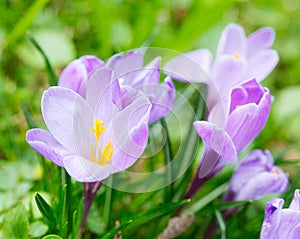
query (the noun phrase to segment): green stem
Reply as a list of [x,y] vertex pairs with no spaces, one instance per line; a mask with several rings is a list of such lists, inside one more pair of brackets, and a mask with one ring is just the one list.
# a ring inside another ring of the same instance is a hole
[[166,141],[164,145],[164,149],[165,161],[167,177],[166,176],[167,182],[168,187],[167,185],[165,192],[165,203],[170,202],[170,201],[172,198],[174,193],[173,182],[173,176],[172,171],[171,162],[173,158],[171,145],[168,128],[167,125],[166,120],[163,118],[161,121],[161,123],[166,133]]
[[106,180],[108,180],[108,184],[106,184],[111,186],[106,186],[105,204],[104,205],[103,217],[106,227],[108,227],[110,220],[111,211],[112,201],[113,188],[112,187],[113,176],[111,176]]

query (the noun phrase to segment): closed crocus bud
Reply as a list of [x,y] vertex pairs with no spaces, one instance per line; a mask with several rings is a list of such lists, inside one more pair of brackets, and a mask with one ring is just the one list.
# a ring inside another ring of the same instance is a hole
[[284,200],[279,198],[271,199],[267,204],[265,210],[265,215],[260,235],[260,239],[296,239],[300,238],[300,200],[299,189],[297,189],[294,194],[294,197],[289,207],[290,208],[283,209]]
[[58,85],[67,88],[74,90],[77,93],[84,94],[83,84],[91,75],[98,66],[104,65],[104,62],[95,56],[89,55],[85,55],[73,61],[66,66],[61,74],[59,78]]
[[268,150],[263,151],[261,150],[253,150],[249,155],[244,158],[236,169],[231,179],[229,184],[229,188],[224,197],[223,201],[232,201],[251,200],[255,200],[260,198],[267,194],[273,193],[280,194],[284,192],[288,186],[288,175],[282,171],[278,166],[274,166],[274,162],[273,158],[271,154]]
[[[205,148],[199,172],[199,177],[204,177],[210,173],[214,174],[222,169],[225,164],[230,163],[236,163],[238,153],[254,140],[264,127],[267,121],[269,115],[272,98],[268,89],[263,87],[254,79],[252,79],[231,89],[230,97],[227,100],[216,105],[210,113],[208,117],[208,121],[198,121],[194,122],[194,127],[204,143]],[[211,172],[212,169],[216,169],[215,170]]]

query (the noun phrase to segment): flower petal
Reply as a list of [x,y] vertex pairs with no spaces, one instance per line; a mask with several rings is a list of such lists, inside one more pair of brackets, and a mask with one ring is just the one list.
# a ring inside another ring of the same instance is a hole
[[106,66],[114,70],[115,71],[118,78],[125,78],[132,77],[131,73],[136,74],[138,70],[142,69],[144,55],[142,51],[140,50],[133,50],[126,53],[127,54],[120,53],[115,55],[108,59]]
[[217,58],[221,55],[226,54],[230,55],[237,54],[243,57],[245,57],[247,49],[247,43],[245,33],[242,27],[236,24],[232,24],[227,25],[225,29],[224,29],[220,38],[220,39],[217,50]]
[[66,148],[72,153],[76,154],[77,151],[75,146],[74,137],[73,118],[76,102],[85,100],[79,95],[72,90],[66,88],[60,87],[51,87],[43,93],[42,100],[42,112],[44,120],[48,128],[56,140]]
[[151,109],[151,105],[147,97],[140,97],[134,101],[123,110],[114,115],[111,123],[108,127],[104,137],[104,141],[107,142],[112,141],[115,151],[112,158],[111,163],[114,167],[120,170],[120,171],[125,169],[132,165],[142,154],[147,144],[148,138],[148,123]]
[[270,74],[277,64],[279,60],[278,53],[274,50],[262,50],[257,54],[249,59],[248,63],[247,68],[244,75],[244,79],[247,79],[255,77],[258,82],[259,80],[259,82],[263,80]]
[[50,160],[59,166],[63,167],[63,158],[71,154],[70,153],[70,152],[59,143],[48,131],[41,129],[32,129],[26,132],[26,140],[29,145],[43,156]]
[[258,30],[249,35],[247,39],[248,49],[248,55],[247,57],[249,58],[260,51],[261,50],[270,48],[272,46],[275,39],[275,32],[272,28],[268,27],[263,27],[265,28],[261,28]]
[[64,165],[65,168],[71,177],[75,180],[81,182],[92,182],[101,181],[105,179],[111,175],[114,171],[114,167],[112,165],[108,164],[104,166],[101,166],[86,159],[82,157],[75,155],[70,155],[72,156],[65,157],[63,161]]
[[300,211],[300,198],[299,189],[296,189],[294,195],[293,199],[289,207],[291,209]]
[[238,153],[244,148],[257,137],[257,136],[261,131],[265,125],[267,121],[270,111],[271,97],[268,91],[267,91],[262,98],[259,106],[254,103],[250,103],[239,107],[234,110],[229,116],[226,127],[226,130],[232,139],[235,145]]
[[[194,121],[194,126],[199,136],[201,137],[207,148],[204,152],[203,158],[203,162],[202,166],[203,170],[200,169],[199,177],[204,177],[215,167],[218,160],[219,159],[227,163],[233,163],[237,162],[237,153],[234,145],[230,137],[226,132],[226,131],[220,128],[216,125],[205,121]],[[211,151],[212,150],[216,153],[212,153]],[[223,164],[223,162],[220,163]]]
[[201,49],[189,52],[188,52],[178,56],[170,60],[163,66],[163,70],[165,74],[170,76],[179,81],[188,82],[206,82],[204,83],[210,82],[209,74],[212,61],[212,55],[209,50],[205,49]]
[[155,95],[153,98],[149,98],[151,99],[152,107],[150,116],[149,123],[150,124],[163,117],[170,112],[174,104],[175,96],[176,93],[174,85],[170,77],[166,77],[164,81],[159,87],[156,91]]

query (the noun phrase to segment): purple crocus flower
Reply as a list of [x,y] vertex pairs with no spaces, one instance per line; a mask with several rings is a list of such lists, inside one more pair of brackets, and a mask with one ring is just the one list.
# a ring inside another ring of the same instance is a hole
[[142,94],[146,95],[152,104],[152,107],[149,122],[150,124],[163,117],[172,109],[175,97],[175,87],[170,77],[166,77],[162,84],[159,84],[160,76],[160,57],[156,58],[144,67],[144,53],[140,50],[134,50],[123,54],[124,53],[117,54],[108,59],[106,63],[94,56],[84,56],[70,63],[61,74],[58,85],[72,89],[84,97],[85,87],[85,83],[87,79],[96,68],[105,64],[105,66],[113,70],[117,76],[119,83],[122,96],[122,101],[118,103],[123,108],[135,100],[135,98]]
[[231,179],[229,184],[229,188],[224,196],[223,201],[234,201],[251,200],[255,200],[260,198],[267,194],[273,193],[280,194],[284,192],[287,188],[289,183],[288,180],[288,175],[283,172],[278,166],[274,166],[274,162],[273,158],[271,154],[268,150],[263,151],[261,150],[253,150],[249,155],[244,158],[236,169]]
[[265,215],[260,235],[260,239],[288,239],[286,238],[292,239],[296,239],[300,238],[300,198],[299,189],[296,189],[294,195],[294,197],[289,207],[290,208],[283,208],[284,200],[280,198],[276,198],[269,201],[266,206],[265,211]]
[[112,174],[123,170],[129,167],[139,158],[147,144],[148,134],[148,123],[151,107],[149,100],[144,96],[139,97],[126,107],[120,110],[117,106],[120,96],[118,82],[113,74],[113,71],[104,67],[99,67],[94,72],[85,82],[85,87],[84,98],[73,90],[61,86],[51,87],[43,93],[41,108],[44,120],[50,132],[42,129],[32,129],[27,132],[26,139],[30,146],[47,158],[59,166],[64,167],[67,171],[75,180],[83,182],[93,182],[102,181]]
[[194,122],[194,127],[204,143],[204,152],[201,163],[199,167],[199,177],[206,177],[209,173],[213,175],[218,172],[228,163],[235,163],[237,160],[237,154],[256,138],[265,125],[269,115],[272,98],[268,89],[263,87],[254,79],[253,79],[233,88],[230,93],[230,97],[224,103],[220,102],[216,105],[210,113],[207,121],[198,121]]
[[84,94],[85,90],[84,87],[85,87],[83,83],[88,79],[96,68],[104,65],[104,62],[98,58],[94,56],[90,55],[85,55],[73,61],[66,66],[62,72],[59,78],[58,85],[59,86],[65,87],[71,89],[80,94]]
[[[206,49],[201,49],[190,52],[170,60],[164,67],[165,72],[177,80],[193,82],[203,82],[208,84],[208,105],[210,109],[218,100],[227,96],[231,88],[251,78],[255,78],[259,82],[266,78],[271,72],[277,64],[279,59],[277,52],[271,48],[275,38],[275,33],[273,29],[269,27],[262,28],[254,32],[247,37],[242,27],[236,24],[230,23],[223,31],[217,49],[216,56],[214,61],[211,53]],[[203,69],[209,77],[206,77],[199,73],[199,68]]]
[[150,124],[163,117],[172,109],[175,97],[175,87],[170,77],[166,77],[161,85],[159,82],[160,80],[160,63],[161,59],[159,56],[146,65],[144,67],[144,53],[140,50],[132,50],[125,54],[121,53],[113,56],[107,61],[106,65],[114,70],[120,82],[120,86],[123,97],[122,105],[125,106],[134,100],[136,96],[142,93],[148,97],[153,106],[150,115],[149,124]]

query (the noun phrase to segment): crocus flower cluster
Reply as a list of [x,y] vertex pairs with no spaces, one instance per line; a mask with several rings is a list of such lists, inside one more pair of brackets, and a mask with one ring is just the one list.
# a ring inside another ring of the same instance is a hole
[[273,239],[280,238],[285,239],[283,238],[295,239],[300,237],[300,198],[299,189],[295,190],[295,191],[293,200],[288,208],[283,208],[284,200],[280,198],[275,198],[269,201],[266,206],[264,219],[260,235],[260,239]]
[[236,169],[229,183],[229,188],[224,196],[223,201],[234,201],[251,200],[255,200],[260,198],[267,194],[273,193],[280,194],[284,192],[288,186],[288,175],[282,171],[278,166],[274,166],[274,162],[273,158],[271,154],[268,150],[263,151],[259,150],[254,150],[242,160]]

